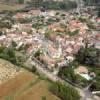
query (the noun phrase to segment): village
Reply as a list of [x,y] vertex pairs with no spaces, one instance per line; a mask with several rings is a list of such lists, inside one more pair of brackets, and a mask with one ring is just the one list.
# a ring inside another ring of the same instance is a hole
[[[14,14],[3,15],[2,13],[0,16],[0,20],[2,24],[2,26],[0,23],[0,47],[4,47],[9,48],[13,47],[16,51],[26,55],[26,53],[30,59],[34,61],[34,58],[44,65],[45,68],[54,75],[58,75],[60,69],[64,67],[68,67],[74,60],[75,62],[76,56],[74,56],[78,53],[81,48],[81,47],[85,47],[88,42],[88,47],[95,46],[93,47],[99,50],[100,50],[100,18],[99,18],[93,13],[89,13],[88,9],[85,11],[80,15],[75,12],[69,12],[54,10],[46,10],[48,11],[40,10],[31,10],[27,12],[18,12]],[[72,67],[74,71],[75,74],[77,74],[85,79],[85,80],[89,81],[89,82],[88,86],[91,82],[97,75],[95,72],[91,71],[84,65],[78,64],[77,67]],[[80,86],[82,86],[86,87],[88,85],[84,85],[86,86],[80,84]],[[100,67],[100,63],[96,65]],[[77,85],[77,83],[74,84]]]

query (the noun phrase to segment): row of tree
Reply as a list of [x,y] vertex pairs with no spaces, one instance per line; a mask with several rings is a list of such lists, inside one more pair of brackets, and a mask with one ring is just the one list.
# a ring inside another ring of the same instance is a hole
[[100,2],[100,0],[82,0],[84,1],[86,5],[98,5]]
[[45,7],[47,9],[61,9],[65,10],[75,8],[77,7],[77,5],[75,1],[65,0],[61,2],[52,0],[46,0],[48,1],[40,0],[30,0],[33,2],[30,2],[30,5],[35,7],[36,8],[41,7]]
[[50,91],[54,94],[61,98],[61,100],[80,100],[80,96],[78,92],[78,91],[73,88],[69,86],[67,86],[57,82],[58,83],[52,83],[52,85],[50,87]]
[[16,2],[20,4],[23,4],[24,2],[24,0],[5,0],[6,3],[16,3]]

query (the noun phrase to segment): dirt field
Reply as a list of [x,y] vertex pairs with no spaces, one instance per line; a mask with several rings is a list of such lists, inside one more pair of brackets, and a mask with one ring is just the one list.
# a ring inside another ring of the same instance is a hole
[[28,91],[22,94],[22,95],[15,99],[16,100],[43,100],[41,99],[45,97],[46,99],[47,100],[59,100],[61,99],[57,99],[59,98],[55,96],[48,91],[48,83],[45,81],[41,81],[34,86]]
[[[48,87],[50,83],[46,80],[43,80],[36,75],[23,69],[23,71],[12,78],[6,81],[0,85],[0,100],[45,100],[46,97],[46,100],[60,100],[60,99],[51,93],[49,92]],[[8,62],[8,64],[12,66],[13,65]],[[2,60],[3,63],[6,61]],[[7,60],[6,63],[7,65]],[[2,67],[4,67],[3,65]]]
[[18,10],[24,7],[24,5],[9,5],[0,3],[0,11],[6,10],[15,11],[13,10]]
[[18,90],[27,85],[33,80],[33,81],[36,80],[37,76],[33,75],[28,72],[24,72],[22,73],[21,74],[16,76],[15,78],[11,79],[5,83],[1,85],[0,86],[0,91],[2,90],[2,92],[0,92],[0,93],[0,98],[4,98],[2,97],[7,96],[12,95],[18,91],[20,91]]

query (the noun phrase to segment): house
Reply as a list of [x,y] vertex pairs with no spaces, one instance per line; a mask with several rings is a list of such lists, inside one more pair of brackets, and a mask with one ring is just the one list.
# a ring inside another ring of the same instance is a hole
[[35,9],[37,10],[33,9],[35,10],[31,10],[27,13],[33,15],[38,15],[40,12],[40,10]]
[[12,26],[14,30],[15,29],[21,31],[27,32],[31,32],[32,30],[32,24],[18,24],[20,23],[16,24]]
[[30,14],[24,13],[20,12],[22,13],[18,13],[12,17],[17,20],[21,19],[30,18],[32,16]]
[[95,35],[95,39],[99,41],[100,41],[100,33],[98,33]]
[[62,49],[60,44],[58,48],[53,45],[49,44],[48,43],[48,47],[46,49],[47,54],[52,58],[54,59],[57,58],[61,57],[62,53]]
[[87,32],[86,31],[88,28],[86,24],[84,23],[79,22],[81,21],[75,20],[70,20],[68,24],[68,29],[72,32],[78,30],[79,30],[79,34],[83,34]]
[[66,49],[67,54],[68,53],[72,53],[73,52],[73,48],[70,46],[69,45]]
[[95,44],[95,48],[100,49],[100,42],[96,42]]
[[87,68],[83,66],[80,66],[74,70],[75,74],[78,74],[87,80],[91,80],[92,78],[88,73],[88,69]]
[[68,63],[72,62],[74,59],[74,57],[72,56],[67,56],[66,59]]
[[88,74],[88,69],[87,68],[83,66],[79,66],[79,67],[75,69],[75,73],[80,74]]
[[40,55],[40,57],[39,57],[41,62],[43,62],[46,66],[48,68],[52,70],[54,69],[56,62],[56,60],[50,58],[49,56],[45,55]]

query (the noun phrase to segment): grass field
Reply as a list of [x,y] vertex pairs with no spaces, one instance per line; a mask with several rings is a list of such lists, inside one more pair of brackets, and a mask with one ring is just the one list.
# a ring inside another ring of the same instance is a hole
[[24,71],[20,73],[13,78],[7,81],[0,85],[0,100],[45,100],[45,99],[42,98],[46,98],[46,100],[56,100],[60,100],[59,98],[54,95],[50,92],[49,93],[48,87],[50,83],[51,82],[46,81],[48,80],[43,80],[38,76],[32,73],[25,70],[22,70]]

